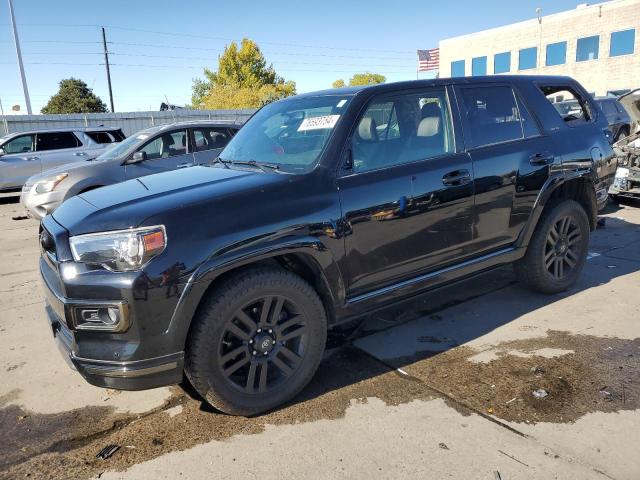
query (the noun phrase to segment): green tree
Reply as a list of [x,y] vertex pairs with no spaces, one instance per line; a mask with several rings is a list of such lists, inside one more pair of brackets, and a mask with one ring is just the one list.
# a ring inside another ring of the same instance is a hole
[[82,80],[72,78],[60,80],[59,87],[59,91],[51,97],[47,104],[41,109],[41,113],[46,114],[94,113],[99,113],[106,112],[107,108],[103,101],[97,96],[93,92]]
[[366,73],[357,73],[353,75],[349,81],[349,86],[373,85],[383,83],[386,81],[386,77],[380,74],[374,73],[364,72]]
[[345,83],[343,79],[337,79],[337,80],[333,82],[332,87],[335,88],[340,88],[345,87]]
[[216,72],[205,68],[204,73],[205,79],[194,79],[192,94],[192,107],[197,108],[220,109],[256,108],[276,100],[296,94],[296,87],[294,82],[286,81],[276,73],[272,65],[268,65],[257,44],[249,39],[243,38],[239,48],[235,41],[225,47],[225,51],[218,59],[218,68]]

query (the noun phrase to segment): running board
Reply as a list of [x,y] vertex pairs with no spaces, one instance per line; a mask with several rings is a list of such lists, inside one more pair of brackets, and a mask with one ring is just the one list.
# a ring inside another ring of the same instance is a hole
[[[457,278],[474,274],[493,267],[512,262],[519,257],[515,254],[521,249],[510,247],[488,254],[439,270],[425,274],[376,290],[347,299],[347,305],[351,305],[378,297],[395,293],[401,290],[420,285],[421,284],[428,284],[430,280],[434,280],[442,276],[442,282],[452,281]],[[440,284],[441,282],[430,282],[436,284]]]

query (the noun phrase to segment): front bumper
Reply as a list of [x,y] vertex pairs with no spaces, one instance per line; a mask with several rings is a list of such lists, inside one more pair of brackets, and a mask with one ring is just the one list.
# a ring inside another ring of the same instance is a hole
[[624,167],[618,167],[615,180],[608,190],[608,194],[612,196],[626,198],[631,198],[636,199],[640,198],[640,168],[630,167],[632,168]]
[[53,192],[39,194],[35,192],[35,185],[25,185],[22,190],[21,194],[20,203],[28,212],[29,216],[40,220],[55,210],[64,200],[65,192],[61,191],[51,191]]
[[[158,277],[142,272],[115,273],[102,270],[83,269],[81,264],[74,265],[66,256],[67,242],[64,237],[67,232],[55,222],[50,215],[42,222],[40,270],[45,296],[45,311],[51,331],[65,360],[91,384],[98,386],[126,390],[141,390],[179,383],[183,379],[184,357],[184,336],[176,333],[178,323],[171,320],[182,289],[181,285],[162,285]],[[100,307],[127,307],[120,310],[122,323],[121,328],[109,330],[78,324],[78,312],[85,309],[94,309]],[[55,238],[58,243],[54,249],[46,239],[47,235]],[[74,266],[74,275],[70,276],[65,273],[69,265]]]
[[184,364],[184,352],[178,352],[161,356],[139,360],[123,361],[84,358],[77,355],[77,342],[75,333],[68,328],[67,319],[60,316],[74,306],[75,302],[59,298],[45,280],[44,287],[46,292],[45,309],[52,332],[59,350],[70,367],[80,373],[88,383],[96,386],[124,390],[141,390],[179,383],[182,379]]

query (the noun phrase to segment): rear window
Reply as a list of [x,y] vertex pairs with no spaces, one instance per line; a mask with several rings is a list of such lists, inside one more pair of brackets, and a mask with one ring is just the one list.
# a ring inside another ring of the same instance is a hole
[[97,143],[102,144],[106,144],[123,141],[125,137],[121,130],[117,129],[119,130],[99,131],[85,132],[91,139]]
[[[513,89],[507,86],[492,86],[490,87],[472,87],[462,88],[462,95],[465,107],[465,114],[468,127],[469,143],[471,148],[521,139],[523,139],[523,126],[515,95]],[[526,124],[531,124],[531,128],[536,128],[527,112],[529,119]]]
[[570,86],[541,85],[539,88],[546,97],[552,104],[565,123],[570,126],[577,126],[591,122],[593,118],[593,113],[586,99]]
[[39,151],[55,150],[62,149],[75,148],[81,145],[81,144],[77,137],[71,132],[54,132],[50,133],[38,133],[36,139],[36,150]]

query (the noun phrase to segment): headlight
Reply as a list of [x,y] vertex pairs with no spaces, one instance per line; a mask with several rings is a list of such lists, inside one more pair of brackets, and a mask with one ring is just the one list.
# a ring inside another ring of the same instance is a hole
[[81,235],[70,237],[70,245],[74,260],[78,262],[102,266],[113,271],[129,271],[138,270],[156,256],[163,252],[166,246],[166,234],[164,226],[145,227],[136,229]]
[[58,184],[68,177],[68,173],[64,173],[58,175],[51,180],[38,183],[36,185],[35,191],[40,194],[44,193],[48,193],[55,189]]

